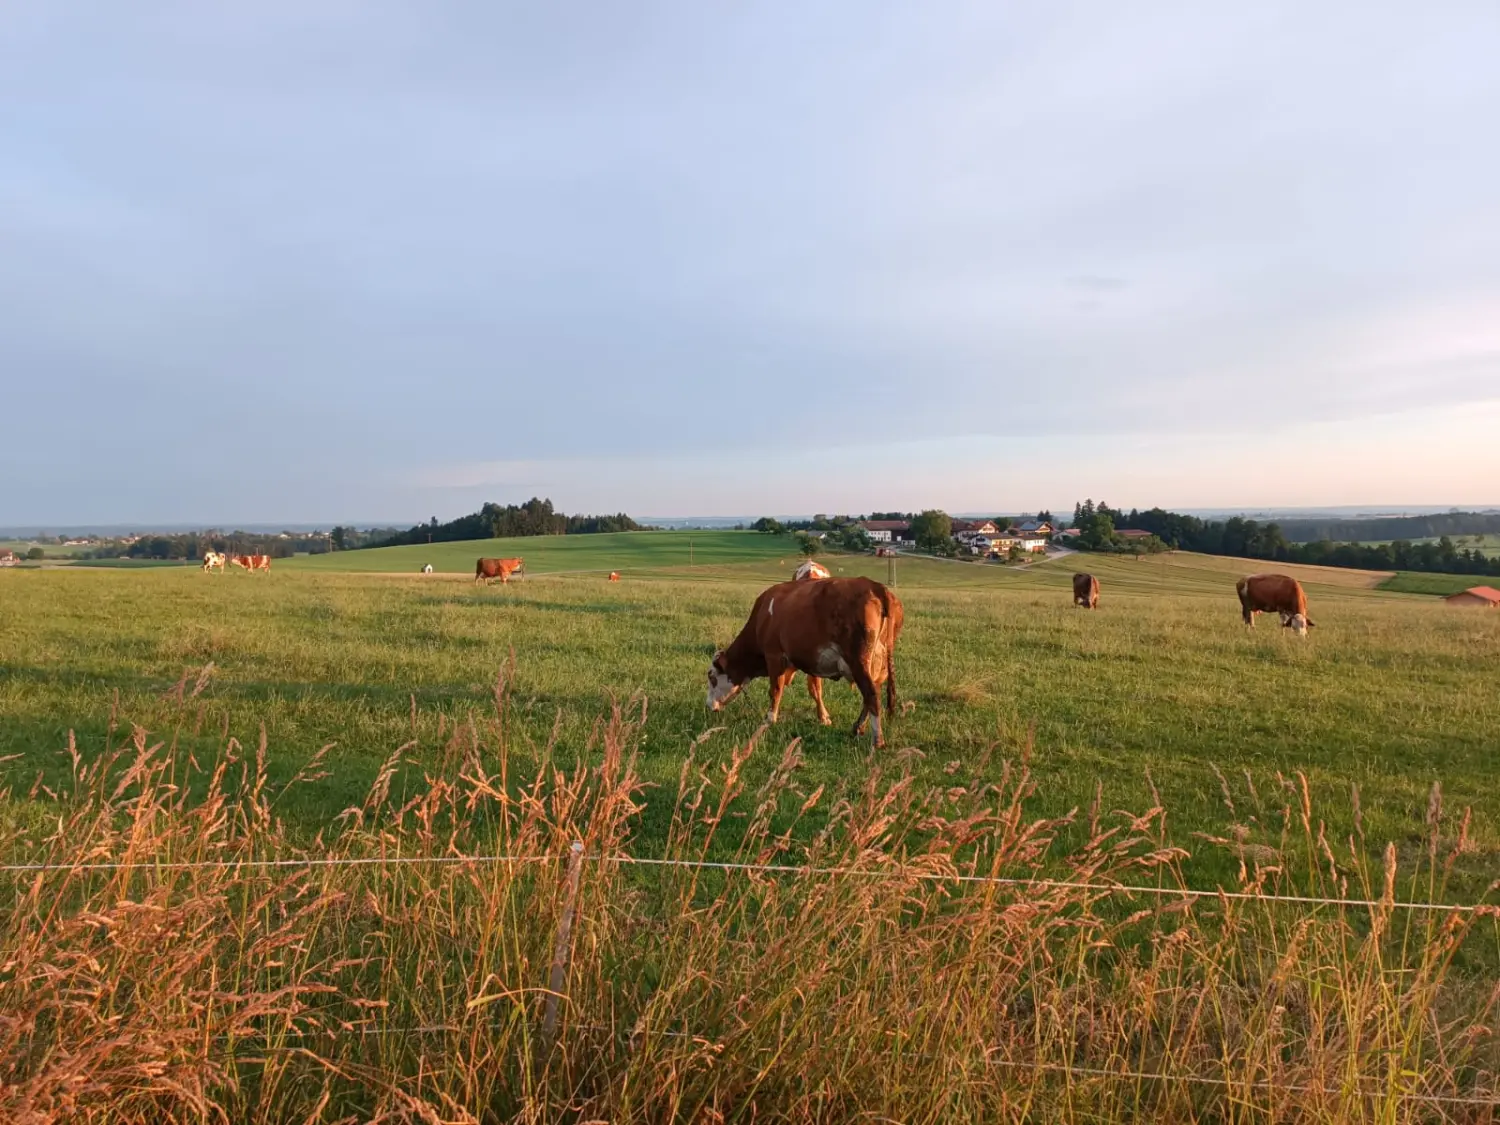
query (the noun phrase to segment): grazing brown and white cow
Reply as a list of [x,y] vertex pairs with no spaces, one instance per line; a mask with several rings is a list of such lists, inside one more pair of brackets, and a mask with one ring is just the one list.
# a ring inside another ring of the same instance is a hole
[[830,578],[830,573],[825,567],[813,560],[809,559],[801,564],[794,573],[794,581],[825,579]]
[[226,567],[227,556],[223,553],[210,550],[204,554],[202,570],[208,571],[217,568],[222,573]]
[[1238,580],[1236,588],[1242,608],[1243,620],[1247,626],[1254,627],[1256,614],[1263,612],[1275,612],[1279,614],[1283,626],[1291,628],[1298,636],[1305,636],[1307,629],[1315,625],[1308,616],[1306,596],[1299,582],[1290,576],[1271,573],[1265,573],[1244,577]]
[[618,572],[611,571],[608,576],[608,582],[620,582],[620,576]]
[[229,558],[231,564],[249,571],[262,570],[269,572],[272,559],[267,555],[236,555]]
[[476,565],[475,582],[488,581],[497,577],[505,585],[513,575],[524,572],[523,558],[478,558]]
[[1097,609],[1099,597],[1099,583],[1096,577],[1085,573],[1074,573],[1073,578],[1073,599],[1076,606],[1092,609]]
[[782,582],[763,592],[755,602],[748,620],[732,644],[714,654],[708,672],[707,706],[717,712],[751,680],[765,676],[770,682],[769,722],[777,722],[782,693],[798,671],[804,672],[821,724],[832,722],[822,699],[822,679],[849,679],[860,693],[863,706],[852,733],[862,735],[868,718],[874,718],[873,740],[876,747],[884,745],[878,686],[885,683],[887,716],[895,711],[894,649],[903,623],[903,609],[894,592],[867,577]]

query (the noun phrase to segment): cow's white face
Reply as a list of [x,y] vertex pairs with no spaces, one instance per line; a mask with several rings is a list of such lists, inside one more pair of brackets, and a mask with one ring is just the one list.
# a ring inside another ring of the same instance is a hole
[[707,708],[712,711],[718,711],[741,690],[741,686],[732,682],[723,665],[723,655],[722,650],[714,654],[708,673]]
[[1307,632],[1307,621],[1303,614],[1297,613],[1285,618],[1284,625],[1292,629],[1297,636],[1305,636]]

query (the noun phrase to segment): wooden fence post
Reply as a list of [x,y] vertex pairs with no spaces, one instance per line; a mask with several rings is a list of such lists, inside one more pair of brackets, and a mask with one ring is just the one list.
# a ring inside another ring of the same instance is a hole
[[549,990],[545,1003],[542,1033],[542,1054],[549,1054],[554,1043],[557,1025],[559,1003],[566,981],[572,926],[580,883],[584,844],[576,840],[570,848],[564,904],[556,935],[549,981]]

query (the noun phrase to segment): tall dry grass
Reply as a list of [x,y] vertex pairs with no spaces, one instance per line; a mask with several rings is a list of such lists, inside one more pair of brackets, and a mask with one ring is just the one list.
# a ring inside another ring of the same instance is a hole
[[[1298,778],[1281,784],[1279,842],[1248,844],[1231,834],[1204,844],[1239,847],[1242,891],[1374,899],[1373,908],[1105,892],[1110,883],[1177,889],[1183,849],[1169,838],[1166,809],[1076,811],[1088,841],[1060,856],[1056,821],[1026,815],[1031,786],[1024,744],[993,785],[975,764],[950,764],[949,788],[922,789],[900,755],[877,761],[844,793],[801,790],[799,745],[696,743],[682,766],[662,866],[635,864],[629,845],[644,786],[637,768],[648,706],[636,698],[600,717],[581,767],[559,769],[551,746],[517,748],[504,673],[490,715],[444,729],[442,752],[411,785],[398,747],[364,801],[308,843],[283,832],[266,772],[267,748],[226,743],[216,761],[198,762],[139,727],[95,758],[72,748],[71,784],[43,797],[56,814],[50,829],[0,838],[6,859],[48,869],[0,874],[0,1120],[50,1122],[1111,1120],[1340,1121],[1491,1120],[1497,1088],[1496,1002],[1496,910],[1438,913],[1400,909],[1399,897],[1437,895],[1468,830],[1451,830],[1435,791],[1427,836],[1403,868],[1393,846],[1372,871],[1367,840],[1328,841]],[[742,776],[751,755],[780,754],[767,782],[750,792]],[[574,840],[585,848],[571,912],[566,856]],[[702,865],[706,860],[800,869],[750,872]],[[186,716],[193,696],[185,680],[176,696]],[[1048,877],[1032,887],[985,881]]]

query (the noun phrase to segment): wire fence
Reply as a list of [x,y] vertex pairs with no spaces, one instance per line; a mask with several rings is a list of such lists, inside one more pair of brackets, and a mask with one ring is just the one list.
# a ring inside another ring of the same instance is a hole
[[[828,878],[833,877],[993,886],[1042,892],[1060,890],[1126,897],[1136,895],[1183,900],[1211,900],[1355,909],[1390,909],[1455,914],[1500,910],[1500,905],[1484,903],[1458,903],[1274,894],[1237,890],[982,875],[896,867],[864,868],[761,863],[609,854],[583,855],[587,862],[628,866],[714,870],[736,873]],[[0,865],[0,873],[18,875],[65,872],[174,871],[211,870],[546,864],[566,861],[570,853],[522,855],[440,855],[260,858],[252,857],[190,862],[141,860],[70,863],[16,863]]]
[[[1024,1059],[1003,1059],[990,1056],[979,1061],[988,1068],[1054,1073],[1068,1079],[1115,1080],[1188,1085],[1290,1095],[1317,1095],[1327,1093],[1326,1089],[1295,1083],[1280,1083],[1264,1079],[1238,1080],[1215,1075],[1152,1071],[1129,1068],[1111,1069]],[[1371,1102],[1384,1100],[1468,1108],[1500,1108],[1500,1091],[1485,1091],[1468,1094],[1444,1094],[1415,1091],[1379,1090],[1356,1086],[1340,1092]],[[368,1038],[399,1038],[473,1034],[473,1026],[436,1024],[392,1027],[359,1027],[339,1030]],[[242,1034],[232,1038],[237,1041],[271,1038],[302,1043],[338,1034],[332,1031],[281,1030],[257,1034]],[[665,1030],[652,1033],[670,1040],[711,1041],[712,1037],[681,1030]],[[620,1028],[597,1024],[574,1024],[569,1030],[580,1033],[621,1035]],[[261,1049],[276,1049],[276,1044],[263,1044]],[[218,1042],[229,1042],[231,1037],[219,1037]]]
[[[1299,906],[1424,911],[1463,915],[1483,910],[1500,914],[1500,908],[1492,905],[1266,894],[1242,891],[981,875],[895,867],[867,868],[764,863],[584,853],[582,842],[575,842],[566,853],[526,855],[439,855],[263,858],[251,857],[204,861],[106,861],[79,863],[15,863],[0,865],[0,873],[15,875],[58,873],[316,868],[384,868],[568,863],[570,886],[548,988],[535,990],[546,994],[547,1024],[543,1040],[550,1046],[558,1032],[558,1002],[566,999],[566,932],[577,896],[577,876],[583,862],[659,869],[715,870],[733,874],[864,879],[994,886],[1023,891],[1073,891],[1102,895],[1145,895],[1191,902],[1205,899]],[[1118,1069],[985,1055],[981,1066],[1054,1074],[1070,1083],[1105,1080],[1192,1086],[1250,1093],[1292,1096],[1323,1095],[1326,1089],[1269,1080],[1135,1069],[1123,1064]],[[387,1027],[346,1024],[337,1028],[267,1030],[214,1037],[217,1043],[255,1042],[260,1050],[303,1050],[309,1041],[347,1036],[393,1038],[474,1034],[476,1026],[437,1024]],[[1412,1103],[1441,1107],[1493,1110],[1500,1107],[1500,1091],[1437,1093],[1352,1086],[1339,1093],[1366,1101]],[[568,1024],[564,1019],[562,1031],[620,1036],[621,1028],[595,1024]],[[678,1029],[653,1033],[664,1037],[709,1041],[709,1037]]]

